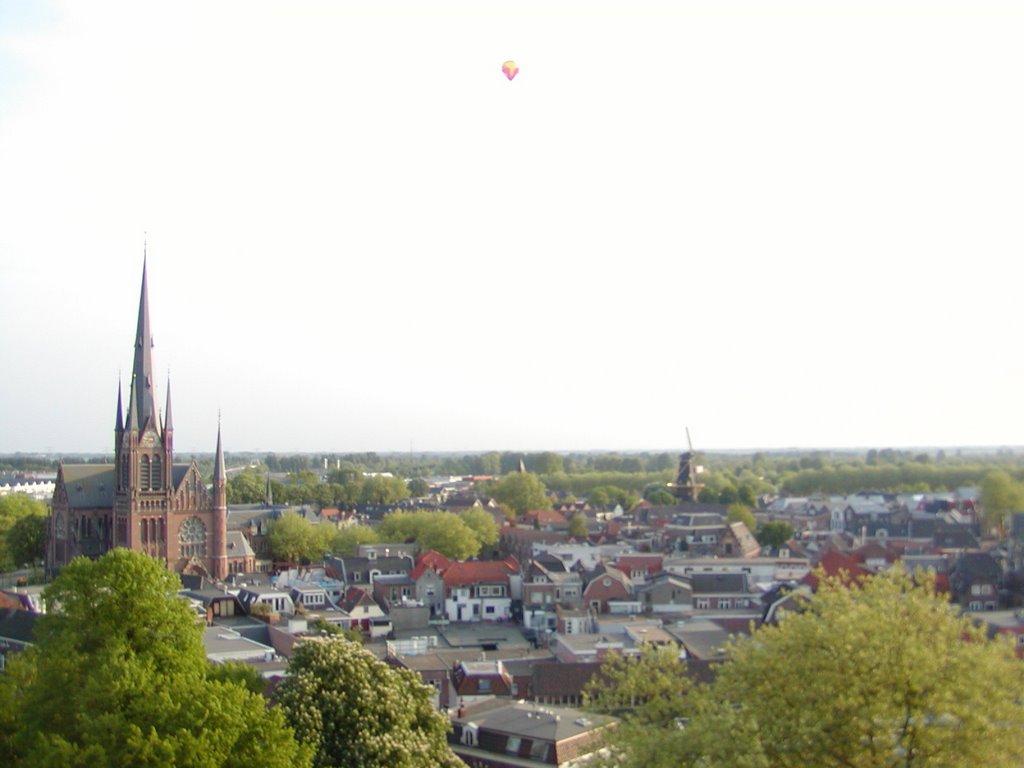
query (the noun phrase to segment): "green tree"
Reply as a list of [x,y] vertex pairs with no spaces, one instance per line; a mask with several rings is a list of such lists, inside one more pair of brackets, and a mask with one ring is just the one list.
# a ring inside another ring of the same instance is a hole
[[333,551],[343,555],[351,556],[355,554],[359,545],[378,543],[381,539],[376,530],[368,526],[356,524],[340,529],[335,535],[333,543]]
[[145,766],[155,768],[241,768],[252,765],[289,767],[309,765],[309,752],[298,744],[280,712],[268,710],[262,698],[235,682],[211,675],[201,638],[202,628],[187,603],[175,595],[181,582],[155,559],[119,547],[95,561],[79,558],[68,564],[43,594],[51,611],[37,622],[36,646],[10,660],[10,674],[0,676],[0,705],[17,700],[15,711],[6,713],[5,732],[0,738],[0,753],[11,768],[34,766]]
[[310,522],[303,517],[291,511],[287,511],[279,518],[270,522],[268,526],[267,539],[271,552],[275,559],[296,563],[309,556],[316,548],[313,538],[313,527]]
[[430,485],[424,478],[412,478],[407,482],[408,491],[411,498],[421,498],[428,495],[430,491]]
[[37,563],[44,558],[45,552],[47,525],[47,516],[33,514],[17,519],[6,535],[8,551],[16,566],[32,563]]
[[48,511],[46,505],[24,494],[12,494],[0,497],[0,572],[40,559],[45,545],[45,530]]
[[470,508],[459,515],[461,520],[474,532],[482,547],[493,547],[499,542],[499,529],[493,515],[487,510],[480,508]]
[[246,663],[234,661],[228,661],[223,663],[210,664],[207,676],[209,680],[232,683],[242,687],[254,694],[262,695],[267,686],[267,682],[256,668]]
[[591,711],[622,717],[625,725],[634,724],[641,730],[653,727],[671,727],[686,711],[686,696],[692,685],[677,647],[644,644],[639,655],[630,657],[613,652],[603,664],[599,675],[594,677],[584,688],[584,706]]
[[984,628],[971,623],[934,590],[934,580],[921,573],[914,580],[898,566],[851,589],[823,576],[818,592],[801,611],[785,613],[777,626],[766,626],[729,646],[728,655],[708,693],[690,701],[689,722],[684,731],[672,728],[649,733],[645,744],[621,743],[629,765],[660,764],[635,762],[651,754],[671,755],[672,765],[716,767],[743,765],[788,768],[876,767],[1019,766],[1024,760],[1024,669],[1006,638],[989,639]]
[[437,766],[457,766],[461,763],[450,751],[446,739],[449,723],[430,703],[430,690],[414,672],[390,667],[356,644],[343,639],[320,638],[307,640],[296,649],[289,666],[289,675],[279,686],[277,698],[281,709],[301,740],[316,748],[315,765],[319,768],[433,768]]
[[752,533],[756,531],[757,523],[756,519],[749,507],[740,503],[735,503],[727,506],[727,521],[731,523],[734,522],[743,522],[748,529]]
[[678,503],[676,497],[669,491],[662,487],[654,487],[644,493],[644,497],[647,501],[656,506],[672,506]]
[[562,457],[555,453],[549,452],[545,452],[532,457],[530,457],[533,470],[539,474],[552,474],[563,471],[564,467]]
[[776,550],[785,545],[794,535],[794,529],[790,524],[783,521],[771,521],[763,524],[756,532],[756,538],[761,545]]
[[411,512],[398,510],[386,514],[377,531],[382,541],[393,541],[398,542],[415,541],[421,550],[433,549],[452,559],[461,560],[480,554],[481,542],[474,530],[456,514],[450,512],[434,511],[421,511]]
[[987,528],[997,530],[1001,536],[1005,534],[1010,516],[1015,512],[1024,510],[1024,487],[1003,470],[994,470],[985,475],[981,483],[981,510],[983,519]]
[[281,517],[269,523],[267,536],[272,555],[279,560],[295,563],[303,561],[313,562],[319,560],[327,553],[334,551],[338,544],[338,530],[332,523],[324,522],[315,525],[303,517],[291,511],[286,511]]
[[568,531],[569,535],[577,539],[585,539],[588,535],[588,531],[585,514],[578,512],[570,517]]
[[378,475],[365,478],[362,484],[360,495],[361,502],[365,504],[380,505],[390,505],[409,497],[409,489],[403,479],[396,477],[387,477]]
[[547,489],[537,476],[529,473],[511,472],[490,485],[490,492],[494,499],[511,511],[517,519],[521,517],[528,511],[533,510],[551,509],[551,502],[547,495]]
[[[227,492],[229,504],[251,504],[263,502],[266,497],[266,476],[257,470],[249,470],[232,475],[227,481]],[[275,489],[274,494],[275,501],[282,501],[279,490]]]

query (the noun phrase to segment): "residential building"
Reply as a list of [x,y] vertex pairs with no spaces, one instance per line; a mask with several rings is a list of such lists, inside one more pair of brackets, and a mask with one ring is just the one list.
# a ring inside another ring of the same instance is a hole
[[600,748],[604,740],[604,731],[616,722],[613,718],[561,707],[542,707],[536,704],[512,702],[495,705],[490,703],[461,709],[452,722],[453,730],[449,737],[450,748],[471,768],[507,768],[511,766],[556,766],[560,768],[583,764],[583,758]]

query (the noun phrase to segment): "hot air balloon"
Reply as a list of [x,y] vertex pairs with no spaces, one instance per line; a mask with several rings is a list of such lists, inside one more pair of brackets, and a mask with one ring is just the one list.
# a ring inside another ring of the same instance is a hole
[[502,71],[508,79],[510,81],[519,73],[519,68],[515,61],[509,60],[502,65]]

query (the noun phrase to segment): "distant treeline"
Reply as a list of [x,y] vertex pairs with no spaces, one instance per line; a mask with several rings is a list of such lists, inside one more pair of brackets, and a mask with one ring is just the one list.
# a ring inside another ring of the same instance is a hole
[[[268,472],[290,476],[286,483],[272,482],[275,500],[344,504],[380,495],[391,498],[394,488],[386,493],[362,484],[362,473],[389,473],[409,481],[436,476],[502,476],[522,469],[539,476],[549,491],[581,498],[592,496],[628,501],[641,497],[664,500],[667,484],[674,479],[679,454],[668,452],[604,453],[494,452],[460,454],[398,453],[277,454],[227,453],[229,467],[252,466],[245,480],[235,480],[234,501],[263,499],[267,484],[253,476]],[[999,468],[1017,480],[1024,480],[1024,455],[1005,450],[970,452],[873,449],[866,451],[765,451],[750,453],[699,453],[696,463],[706,467],[699,479],[704,486],[701,499],[705,501],[754,506],[766,495],[844,495],[865,491],[888,492],[942,492],[979,483],[986,473]],[[0,471],[45,471],[57,468],[58,458],[18,455],[0,457]],[[63,459],[75,463],[110,463],[113,456],[98,455]],[[203,475],[209,477],[213,455],[203,454],[196,458]]]

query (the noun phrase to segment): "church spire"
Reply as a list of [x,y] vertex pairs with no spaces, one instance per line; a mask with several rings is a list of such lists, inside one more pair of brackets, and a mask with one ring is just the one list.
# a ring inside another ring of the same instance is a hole
[[226,476],[225,461],[222,446],[220,419],[218,419],[218,427],[217,442],[213,480],[214,489],[218,488],[218,483],[226,483]]
[[153,345],[149,317],[146,262],[144,257],[144,263],[139,305],[137,328],[129,405],[129,427],[134,430],[142,430],[150,421],[159,430],[153,378],[152,349]]
[[123,431],[123,423],[122,391],[120,377],[119,375],[117,400],[116,417],[115,429],[119,438]]
[[164,417],[164,431],[169,432],[173,431],[172,407],[171,402],[171,394],[170,379],[168,374],[167,384],[166,405]]

